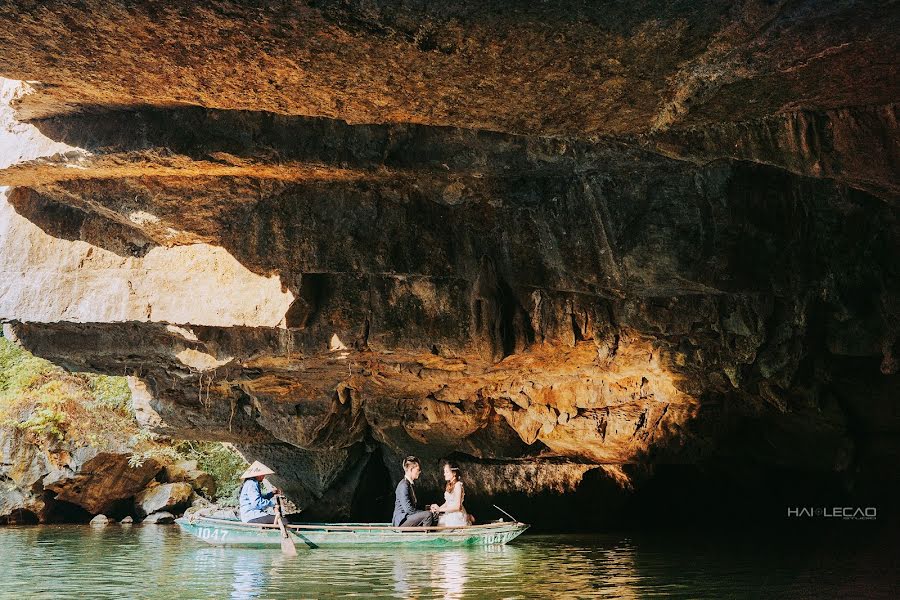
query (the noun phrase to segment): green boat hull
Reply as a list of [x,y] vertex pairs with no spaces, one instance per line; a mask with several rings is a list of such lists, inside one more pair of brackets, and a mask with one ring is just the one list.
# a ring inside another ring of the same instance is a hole
[[[508,543],[528,528],[527,524],[512,522],[501,522],[467,527],[406,528],[377,523],[291,525],[287,528],[297,548],[344,547],[447,547],[500,545]],[[182,531],[212,545],[260,548],[281,548],[281,534],[278,526],[249,524],[238,521],[194,516],[190,518],[183,517],[176,520]]]

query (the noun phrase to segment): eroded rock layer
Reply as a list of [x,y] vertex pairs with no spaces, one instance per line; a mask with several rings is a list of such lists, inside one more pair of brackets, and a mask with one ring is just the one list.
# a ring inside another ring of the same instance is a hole
[[[6,161],[0,184],[9,186],[2,209],[0,317],[20,344],[68,368],[130,375],[137,406],[148,426],[181,437],[229,440],[277,469],[287,490],[313,515],[329,518],[373,513],[385,503],[401,457],[412,452],[430,461],[425,486],[437,490],[436,459],[451,456],[464,463],[472,502],[525,497],[622,500],[618,491],[643,486],[662,464],[718,469],[732,460],[756,475],[771,470],[837,479],[844,490],[860,489],[900,451],[897,411],[900,304],[896,64],[870,60],[896,51],[892,3],[712,2],[665,6],[548,2],[530,11],[477,2],[453,5],[369,3],[252,4],[208,2],[177,9],[158,2],[94,4],[8,6],[0,75],[35,81],[32,95],[16,94],[18,140],[40,140],[41,149]],[[88,23],[92,31],[79,46],[58,51],[49,41],[63,31],[75,36]]]

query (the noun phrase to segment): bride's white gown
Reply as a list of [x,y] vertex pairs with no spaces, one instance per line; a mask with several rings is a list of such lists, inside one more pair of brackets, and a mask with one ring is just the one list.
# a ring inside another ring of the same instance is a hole
[[464,526],[468,525],[468,516],[463,505],[464,491],[462,482],[458,481],[450,492],[444,492],[445,502],[442,508],[449,506],[459,506],[461,510],[452,512],[441,513],[438,522],[438,526]]

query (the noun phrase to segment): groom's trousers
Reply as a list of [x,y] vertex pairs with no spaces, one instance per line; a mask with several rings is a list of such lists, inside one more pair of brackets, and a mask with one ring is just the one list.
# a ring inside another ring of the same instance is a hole
[[436,515],[428,510],[423,511],[418,511],[408,516],[400,525],[402,527],[427,527],[434,526],[436,519]]

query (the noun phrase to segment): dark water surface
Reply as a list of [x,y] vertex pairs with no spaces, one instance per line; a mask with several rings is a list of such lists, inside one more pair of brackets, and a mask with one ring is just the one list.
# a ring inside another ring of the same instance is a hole
[[110,526],[103,528],[72,526],[0,527],[0,595],[4,598],[167,598],[447,598],[637,598],[658,597],[701,598],[900,598],[898,553],[891,551],[893,539],[865,526],[835,534],[737,533],[729,535],[670,532],[588,535],[525,535],[506,547],[418,550],[302,550],[297,558],[284,558],[278,551],[216,548],[182,535],[176,526]]

